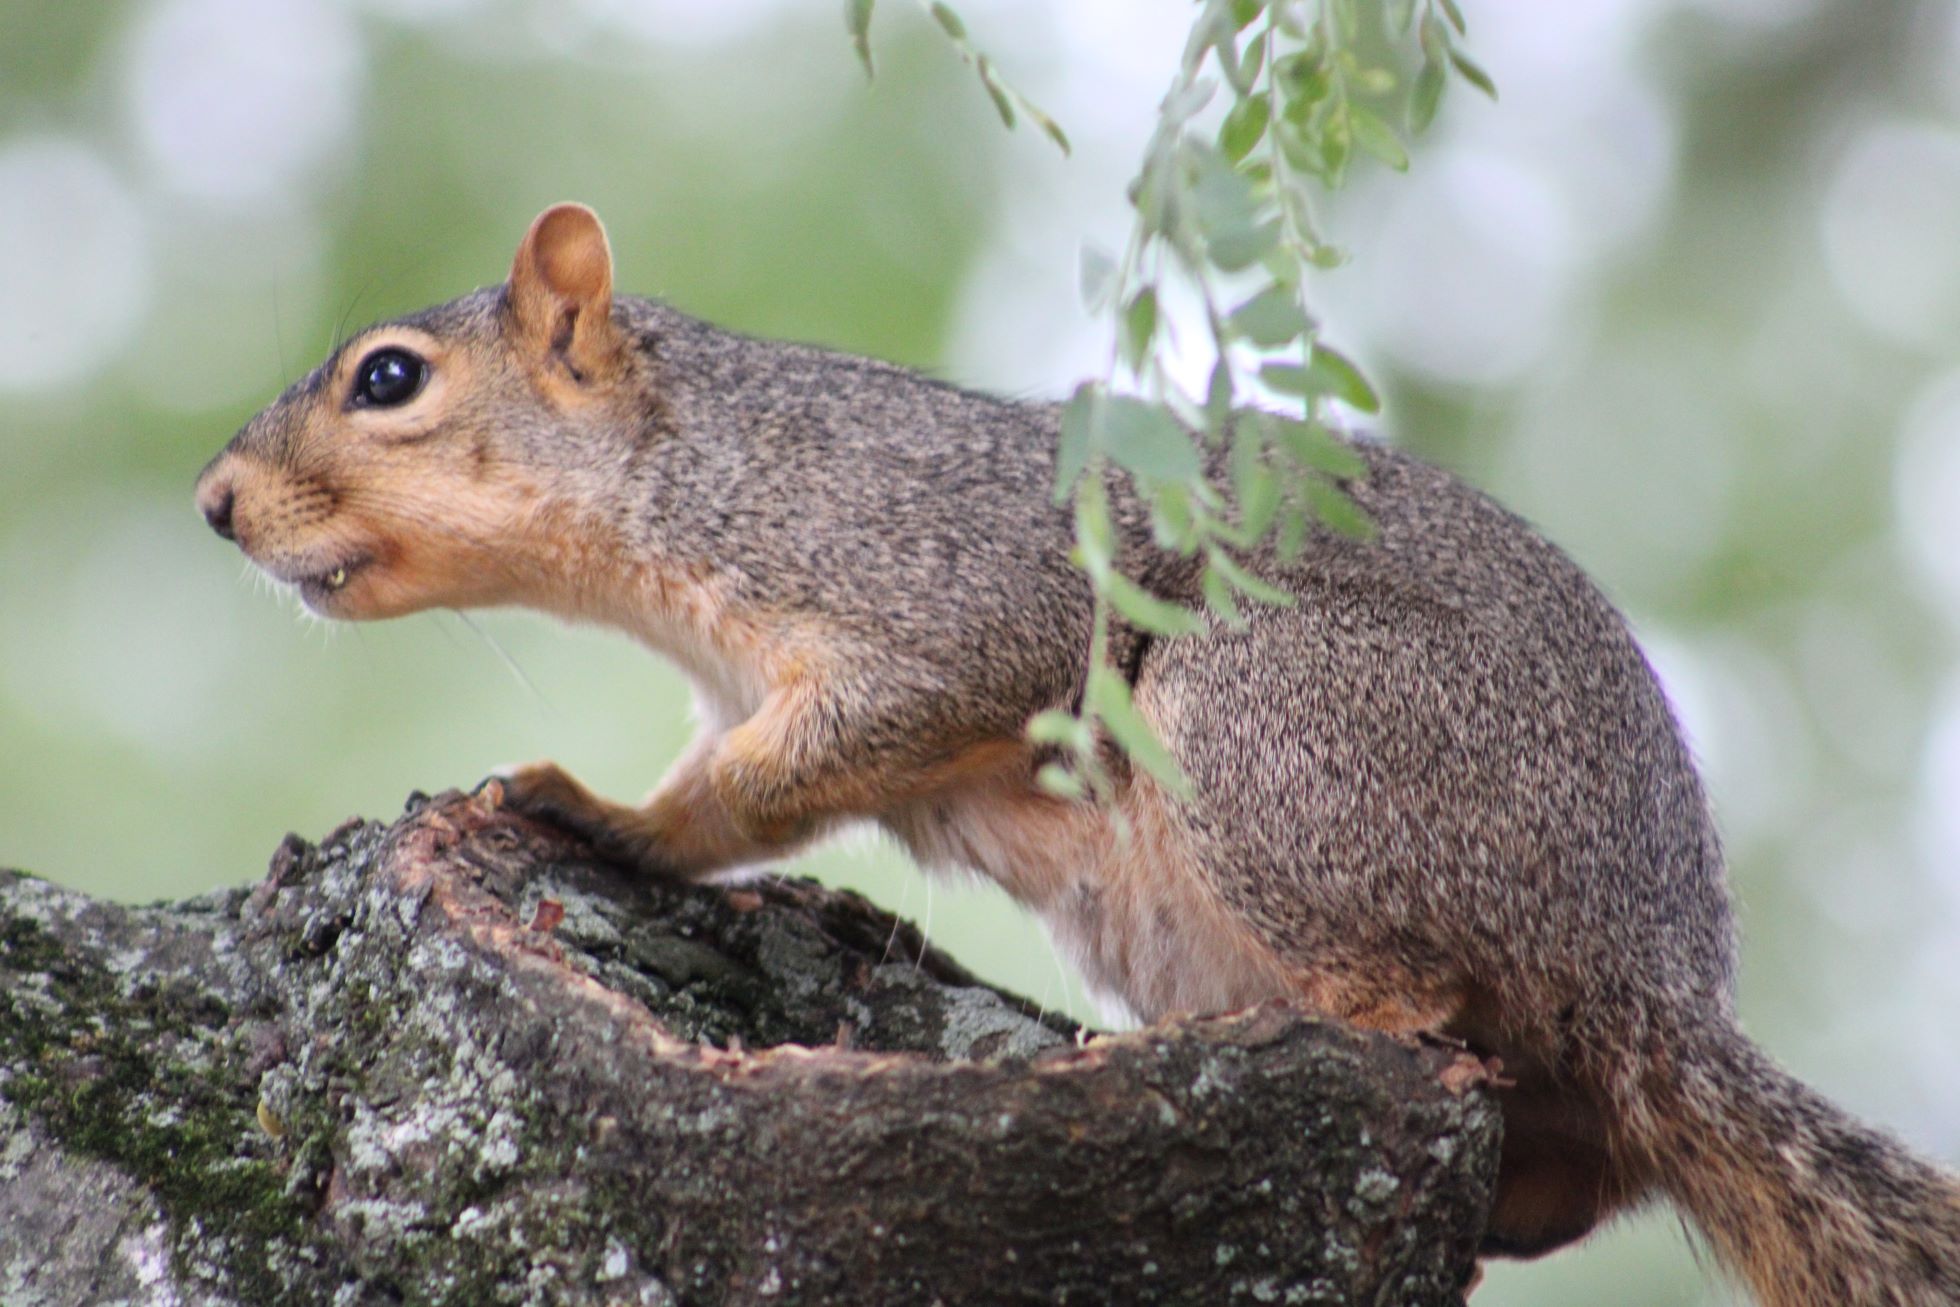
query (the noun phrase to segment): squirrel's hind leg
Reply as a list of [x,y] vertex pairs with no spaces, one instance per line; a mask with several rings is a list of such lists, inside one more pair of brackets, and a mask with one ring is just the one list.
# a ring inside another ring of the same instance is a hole
[[1635,1197],[1625,1173],[1609,1153],[1598,1118],[1569,1102],[1549,1101],[1510,1089],[1498,1091],[1505,1124],[1496,1196],[1480,1251],[1483,1256],[1536,1258],[1579,1240]]
[[1542,1256],[1582,1239],[1604,1221],[1640,1202],[1652,1189],[1651,1169],[1615,1134],[1613,1117],[1580,1075],[1520,1048],[1518,1038],[1502,1038],[1487,1003],[1473,1002],[1447,1031],[1484,1056],[1494,1056],[1501,1069],[1496,1094],[1504,1122],[1494,1202],[1480,1250],[1481,1256],[1526,1259]]

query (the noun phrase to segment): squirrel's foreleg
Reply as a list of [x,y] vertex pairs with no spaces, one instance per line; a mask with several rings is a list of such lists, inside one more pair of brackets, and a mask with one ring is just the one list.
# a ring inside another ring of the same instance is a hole
[[842,682],[806,672],[778,683],[751,717],[724,733],[711,731],[700,735],[638,809],[600,797],[554,763],[541,762],[510,769],[499,775],[509,805],[578,833],[614,858],[672,878],[697,879],[731,867],[783,857],[839,820],[878,816],[892,804],[946,783],[1000,751],[984,747],[953,758],[923,758],[914,734],[906,731],[907,705]]
[[706,763],[707,779],[735,831],[758,847],[786,847],[812,837],[841,820],[890,818],[897,809],[1008,773],[1032,779],[1033,759],[1019,728],[1027,715],[1011,711],[992,721],[971,713],[973,699],[927,674],[860,676],[852,669],[822,672],[801,668],[778,682],[755,713],[724,736]]

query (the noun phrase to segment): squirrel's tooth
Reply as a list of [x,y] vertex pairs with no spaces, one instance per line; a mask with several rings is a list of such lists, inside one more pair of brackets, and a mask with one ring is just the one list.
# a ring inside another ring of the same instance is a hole
[[347,581],[347,571],[344,566],[335,568],[325,579],[329,589],[340,589]]

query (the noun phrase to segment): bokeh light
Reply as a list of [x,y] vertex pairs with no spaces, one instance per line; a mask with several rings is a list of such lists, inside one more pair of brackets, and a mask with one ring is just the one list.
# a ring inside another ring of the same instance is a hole
[[1960,629],[1960,373],[1950,372],[1929,383],[1914,401],[1905,419],[1895,484],[1907,562],[1956,629]]
[[1960,132],[1952,126],[1886,121],[1869,126],[1854,138],[1832,174],[1822,217],[1824,250],[1838,289],[1867,323],[1907,343],[1950,351],[1960,339],[1960,198]]
[[[328,181],[324,166],[334,151],[345,146],[358,102],[363,54],[355,22],[344,6],[324,0],[165,0],[142,13],[129,39],[127,107],[132,133],[163,184],[185,196],[235,207],[287,208]],[[415,131],[413,122],[395,122],[395,130]]]
[[1343,297],[1353,322],[1398,361],[1443,382],[1492,384],[1512,380],[1543,362],[1566,318],[1566,298],[1577,290],[1575,216],[1541,171],[1502,155],[1459,148],[1408,179],[1407,186],[1377,186],[1391,201],[1369,238],[1371,258],[1379,256],[1382,274],[1371,279],[1367,294]]
[[96,152],[74,141],[44,136],[0,138],[0,391],[72,384],[106,365],[138,325],[149,298],[150,271],[143,214],[125,186]]

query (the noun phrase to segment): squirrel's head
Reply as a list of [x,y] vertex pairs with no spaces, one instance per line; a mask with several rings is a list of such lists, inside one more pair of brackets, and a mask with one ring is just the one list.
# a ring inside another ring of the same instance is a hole
[[206,520],[270,576],[296,587],[309,608],[335,618],[380,618],[438,606],[463,607],[512,601],[540,560],[528,558],[526,546],[579,481],[608,475],[607,454],[631,446],[618,433],[645,421],[647,390],[629,334],[613,316],[611,255],[602,226],[590,209],[565,203],[540,214],[518,248],[507,284],[360,332],[249,422],[200,474],[195,499]]

